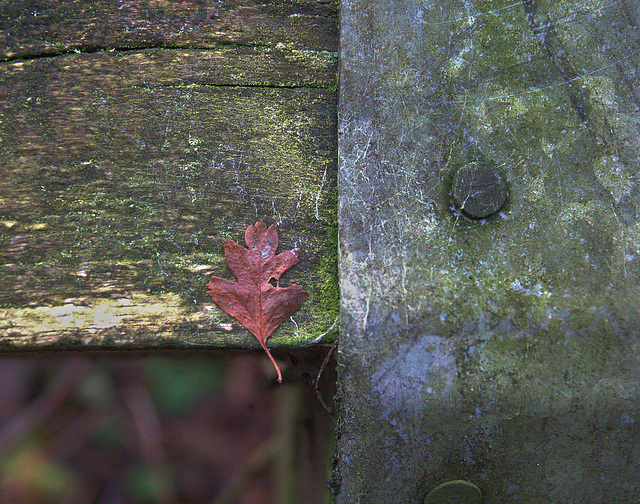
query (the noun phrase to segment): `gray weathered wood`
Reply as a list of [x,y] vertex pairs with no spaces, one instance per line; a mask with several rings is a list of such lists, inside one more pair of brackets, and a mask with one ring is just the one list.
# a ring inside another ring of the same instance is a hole
[[[640,230],[639,223],[640,97],[638,28],[640,17],[637,2],[425,2],[344,0],[341,5],[341,54],[339,127],[340,257],[342,302],[339,371],[341,420],[336,474],[339,504],[421,503],[430,488],[449,479],[466,479],[481,487],[485,504],[512,502],[594,503],[640,500],[640,345]],[[495,163],[507,178],[509,197],[503,212],[484,221],[471,221],[451,211],[450,185],[457,168],[475,159]]]
[[338,308],[336,261],[336,132],[337,4],[321,2],[226,2],[210,6],[200,2],[103,2],[13,2],[2,5],[0,40],[0,167],[0,350],[80,348],[253,347],[256,339],[212,303],[204,287],[212,274],[232,278],[221,251],[227,236],[243,244],[244,229],[260,218],[279,227],[282,250],[299,246],[301,263],[283,276],[282,284],[299,283],[311,294],[301,309],[269,339],[276,346],[301,346],[323,337],[331,341]]

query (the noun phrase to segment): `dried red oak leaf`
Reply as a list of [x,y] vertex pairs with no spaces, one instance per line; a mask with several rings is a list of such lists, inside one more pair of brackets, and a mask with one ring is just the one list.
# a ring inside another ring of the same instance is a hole
[[[285,287],[279,287],[279,280],[282,274],[298,263],[299,250],[295,249],[275,255],[279,240],[275,224],[268,228],[261,219],[254,225],[250,225],[245,232],[245,242],[249,249],[244,248],[233,240],[227,239],[224,248],[226,263],[238,281],[234,282],[213,276],[207,285],[208,291],[215,303],[228,314],[235,318],[256,337],[278,372],[278,383],[282,380],[281,372],[266,345],[266,340],[280,324],[298,310],[308,295],[300,286],[295,284]],[[273,278],[276,282],[276,287],[270,283]]]

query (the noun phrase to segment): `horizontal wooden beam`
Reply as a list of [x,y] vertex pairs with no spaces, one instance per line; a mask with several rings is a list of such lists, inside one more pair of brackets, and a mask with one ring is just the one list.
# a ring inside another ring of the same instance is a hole
[[53,348],[149,349],[159,347],[255,347],[255,338],[212,303],[204,288],[212,274],[233,279],[224,262],[223,245],[228,237],[243,244],[244,229],[260,218],[279,227],[281,249],[300,248],[300,264],[283,275],[282,284],[298,283],[310,293],[306,303],[268,340],[275,346],[294,347],[334,339],[338,312],[336,195],[336,139],[337,5],[312,2],[284,6],[247,2],[224,5],[219,12],[187,2],[161,2],[112,5],[108,2],[52,2],[32,13],[19,2],[4,7],[2,38],[4,61],[0,63],[0,163],[4,175],[0,180],[0,351]]

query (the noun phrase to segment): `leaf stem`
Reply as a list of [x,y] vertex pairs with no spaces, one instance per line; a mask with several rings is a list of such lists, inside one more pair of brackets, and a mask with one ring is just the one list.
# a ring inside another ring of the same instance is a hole
[[277,372],[278,377],[277,379],[278,383],[282,383],[282,377],[281,372],[275,360],[271,354],[265,343],[261,341],[261,344],[266,353],[274,366]]

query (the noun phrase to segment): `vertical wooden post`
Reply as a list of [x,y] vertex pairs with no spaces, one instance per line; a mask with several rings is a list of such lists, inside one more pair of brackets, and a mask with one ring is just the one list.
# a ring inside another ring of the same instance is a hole
[[[337,503],[421,503],[428,491],[445,480],[467,480],[481,488],[485,502],[631,502],[640,499],[638,440],[640,436],[640,347],[637,341],[640,324],[640,232],[638,227],[640,130],[636,8],[624,2],[600,4],[530,2],[506,4],[502,2],[343,0],[341,7],[341,46],[339,128],[339,205],[342,306],[339,358],[341,419],[335,480],[341,482]],[[507,203],[485,219],[470,219],[452,198],[451,187],[457,170],[472,163],[506,184]]]

